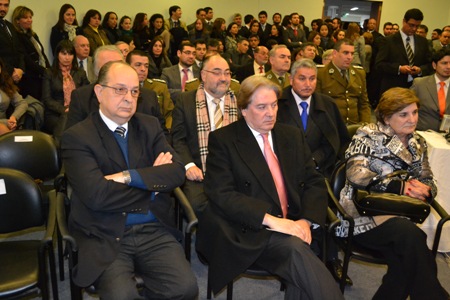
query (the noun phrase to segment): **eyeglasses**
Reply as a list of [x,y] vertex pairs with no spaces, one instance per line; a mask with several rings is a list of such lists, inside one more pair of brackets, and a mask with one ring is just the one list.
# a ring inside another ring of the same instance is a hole
[[224,71],[223,72],[219,70],[215,70],[211,71],[203,69],[203,71],[205,71],[209,73],[213,74],[213,75],[218,77],[222,75],[226,77],[228,77],[232,76],[232,72],[228,70]]
[[121,95],[125,95],[130,91],[131,95],[133,98],[137,98],[139,96],[140,92],[139,88],[135,88],[130,90],[127,88],[123,87],[114,87],[106,85],[101,85],[101,86],[113,89],[114,90],[116,94]]

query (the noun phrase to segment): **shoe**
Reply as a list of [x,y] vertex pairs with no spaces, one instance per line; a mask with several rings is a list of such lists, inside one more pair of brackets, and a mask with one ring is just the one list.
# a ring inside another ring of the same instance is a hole
[[[336,281],[340,282],[343,272],[343,268],[341,262],[341,260],[337,259],[333,259],[335,260],[328,261],[326,262],[326,266],[329,270],[331,274],[332,274]],[[346,281],[346,285],[352,286],[353,284],[352,280],[350,279],[348,275],[346,277],[345,283]]]

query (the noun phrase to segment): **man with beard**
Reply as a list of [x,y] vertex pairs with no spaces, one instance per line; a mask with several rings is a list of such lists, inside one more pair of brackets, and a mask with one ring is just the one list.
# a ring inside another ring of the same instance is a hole
[[179,101],[176,102],[173,114],[172,132],[173,144],[175,151],[179,154],[186,169],[186,181],[183,187],[183,190],[190,202],[197,215],[202,213],[207,203],[207,198],[203,190],[203,182],[206,163],[208,139],[208,134],[213,131],[237,120],[238,114],[236,100],[234,94],[229,90],[231,78],[231,73],[228,63],[218,54],[207,57],[204,61],[201,73],[202,83],[197,89],[187,92],[181,94]]

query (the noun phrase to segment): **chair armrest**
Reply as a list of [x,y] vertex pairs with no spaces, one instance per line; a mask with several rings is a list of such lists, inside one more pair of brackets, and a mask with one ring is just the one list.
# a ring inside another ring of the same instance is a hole
[[330,207],[327,207],[327,214],[328,232],[332,233],[335,229],[335,228],[341,224],[341,221],[332,210]]
[[433,201],[431,204],[432,208],[438,213],[441,218],[438,223],[432,248],[432,253],[434,257],[436,256],[439,244],[442,231],[442,229],[445,223],[450,220],[450,217],[446,210],[436,201]]
[[73,252],[77,252],[78,248],[77,244],[75,240],[70,234],[67,227],[67,223],[66,212],[65,195],[64,193],[58,192],[56,196],[56,213],[57,223],[58,229],[64,241],[65,241],[70,244],[71,249]]
[[57,224],[56,215],[56,207],[57,203],[56,194],[56,190],[52,190],[47,193],[47,195],[49,203],[49,207],[47,221],[46,231],[42,240],[43,243],[47,244],[51,244],[53,240],[53,238]]
[[198,220],[192,207],[186,196],[179,186],[173,191],[173,192],[185,214],[187,220],[186,233],[192,233],[194,227],[198,224]]

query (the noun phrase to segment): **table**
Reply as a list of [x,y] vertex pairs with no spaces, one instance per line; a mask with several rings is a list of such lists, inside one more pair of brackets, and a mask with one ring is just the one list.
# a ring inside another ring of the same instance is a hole
[[[432,170],[437,184],[438,194],[435,200],[448,212],[450,212],[450,145],[441,134],[433,131],[417,131],[417,133],[424,137],[428,145],[428,156],[430,164]],[[431,249],[434,238],[435,230],[439,217],[436,212],[432,209],[429,217],[419,227],[428,235],[427,242],[428,245]],[[437,251],[444,252],[450,252],[450,221],[445,224],[443,229],[439,246]]]

